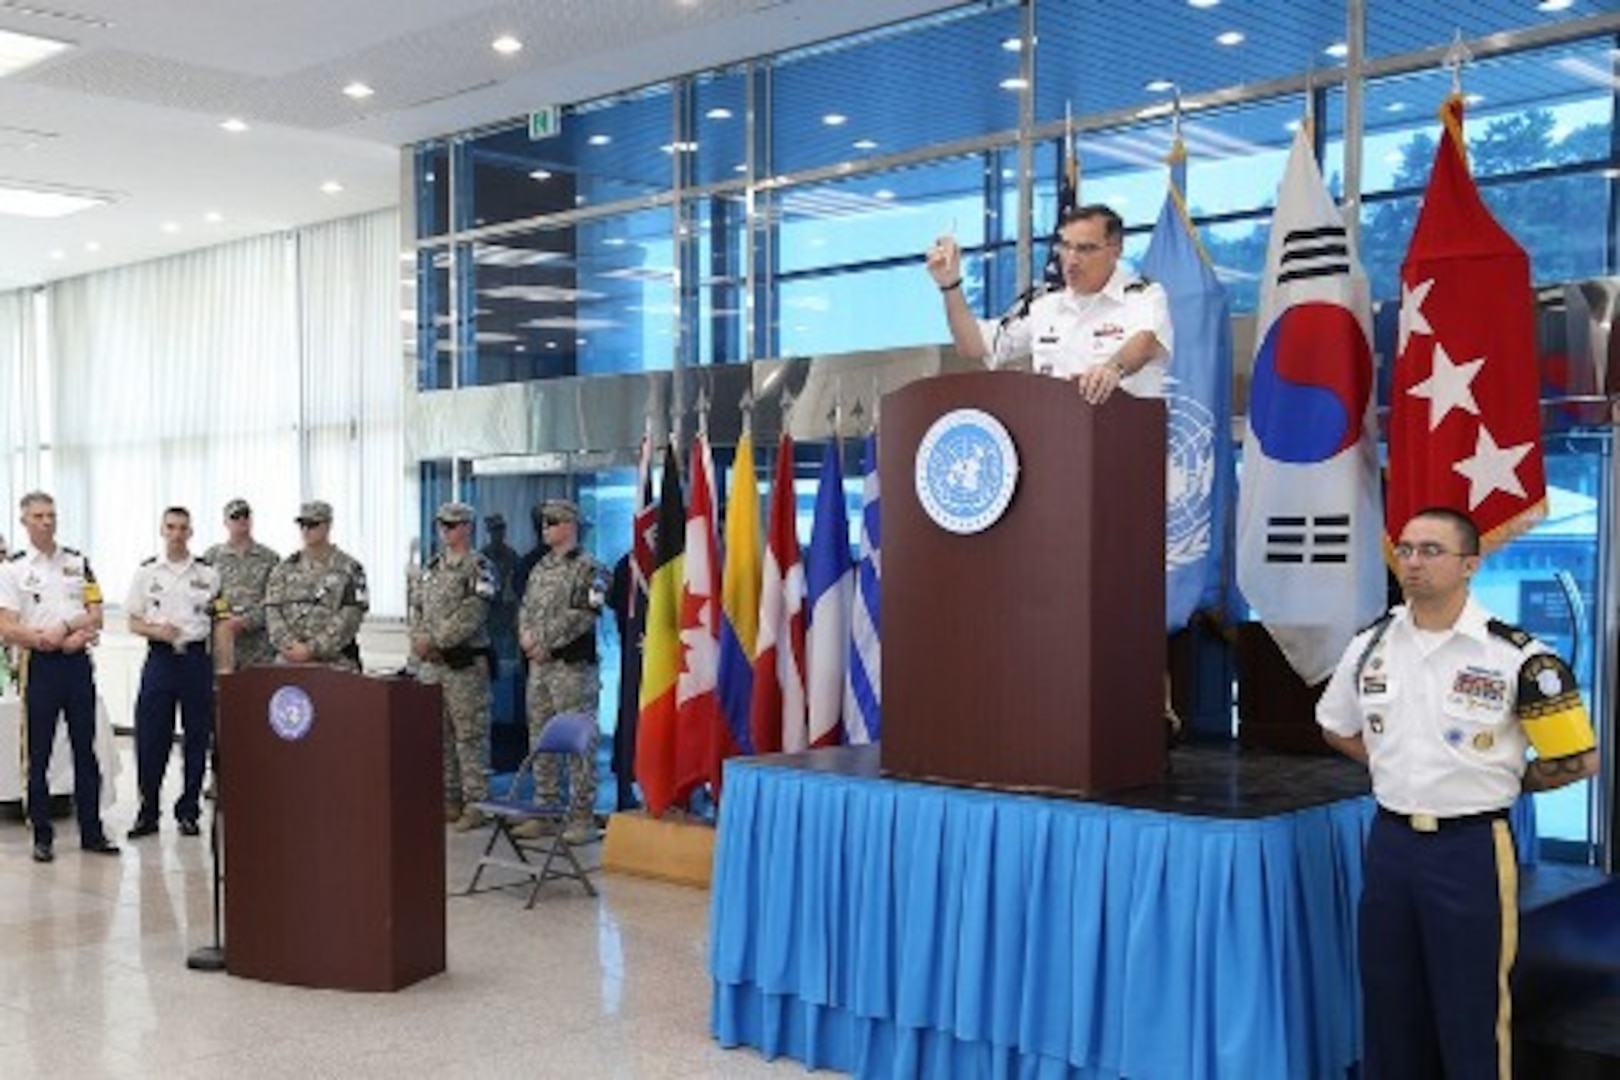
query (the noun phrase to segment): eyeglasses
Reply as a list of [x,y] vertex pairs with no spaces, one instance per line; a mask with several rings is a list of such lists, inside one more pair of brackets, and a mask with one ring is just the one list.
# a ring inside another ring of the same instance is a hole
[[1392,551],[1397,560],[1403,561],[1415,558],[1422,562],[1448,555],[1454,555],[1460,557],[1469,557],[1476,553],[1451,551],[1434,542],[1423,542],[1415,544],[1403,541],[1394,545]]
[[1094,254],[1111,245],[1106,242],[1071,242],[1060,239],[1054,244],[1060,252],[1084,255]]

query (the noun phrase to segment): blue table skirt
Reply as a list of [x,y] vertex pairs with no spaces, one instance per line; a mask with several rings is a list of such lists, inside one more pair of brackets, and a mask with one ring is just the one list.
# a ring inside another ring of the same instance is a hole
[[[712,888],[710,969],[713,982],[711,1029],[718,1041],[866,1077],[1193,1078],[1340,1078],[1359,1057],[1360,1006],[1355,949],[1363,842],[1374,804],[1365,796],[1256,820],[1200,817],[812,771],[781,758],[728,761]],[[1532,804],[1525,799],[1515,817],[1522,857],[1534,857]]]
[[991,1077],[1339,1078],[1358,1057],[1360,1012],[1354,955],[1355,906],[1370,799],[1354,799],[1258,820],[1214,819],[807,771],[752,761],[729,762],[711,895],[712,1032],[723,1046],[741,1045],[862,1076]]

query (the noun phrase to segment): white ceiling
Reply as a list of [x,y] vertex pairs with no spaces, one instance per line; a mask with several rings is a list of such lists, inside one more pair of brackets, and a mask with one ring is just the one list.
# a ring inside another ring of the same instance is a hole
[[[21,287],[397,204],[400,184],[399,147],[407,143],[798,45],[952,6],[952,0],[324,0],[0,0],[0,28],[68,41],[75,48],[0,82],[0,180],[100,192],[114,197],[111,204],[50,221],[0,216],[0,289]],[[526,47],[512,57],[495,54],[489,44],[501,33],[518,36]],[[357,103],[340,92],[353,79],[371,84],[376,96]],[[232,135],[219,126],[228,116],[244,119],[250,130]],[[319,190],[329,180],[344,185],[336,196]]]

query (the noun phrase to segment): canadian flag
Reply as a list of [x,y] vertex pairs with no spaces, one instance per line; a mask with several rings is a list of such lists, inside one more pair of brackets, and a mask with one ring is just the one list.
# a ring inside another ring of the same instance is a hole
[[1394,543],[1410,516],[1431,505],[1465,511],[1478,527],[1485,551],[1494,550],[1544,517],[1547,509],[1544,464],[1541,446],[1534,301],[1527,255],[1485,207],[1466,165],[1462,99],[1453,95],[1440,110],[1444,128],[1414,234],[1401,272],[1402,301],[1389,426],[1389,474],[1386,501],[1386,544]]

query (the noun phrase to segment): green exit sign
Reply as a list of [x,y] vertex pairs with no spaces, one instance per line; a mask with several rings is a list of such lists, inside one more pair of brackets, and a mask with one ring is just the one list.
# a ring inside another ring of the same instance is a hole
[[559,106],[549,106],[543,109],[531,112],[528,118],[528,130],[530,140],[535,141],[546,139],[559,134],[561,125],[561,111]]

